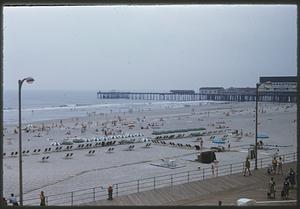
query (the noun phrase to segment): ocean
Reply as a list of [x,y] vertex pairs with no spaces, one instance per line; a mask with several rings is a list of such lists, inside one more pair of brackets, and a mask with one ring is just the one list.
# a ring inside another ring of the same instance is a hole
[[[85,116],[90,113],[103,113],[116,112],[120,113],[145,109],[150,109],[163,108],[167,106],[172,106],[173,108],[180,107],[189,104],[207,104],[209,101],[174,101],[140,100],[116,99],[97,99],[97,91],[41,91],[31,91],[22,89],[22,122],[25,123],[56,119],[63,119],[73,117],[78,117]],[[3,115],[4,125],[13,124],[18,124],[18,91],[4,91],[3,110]]]

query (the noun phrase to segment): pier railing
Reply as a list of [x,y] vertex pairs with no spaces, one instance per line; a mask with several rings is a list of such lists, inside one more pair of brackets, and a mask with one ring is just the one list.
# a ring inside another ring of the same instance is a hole
[[[113,196],[116,197],[144,191],[147,191],[159,188],[187,183],[195,181],[199,181],[211,178],[245,172],[244,171],[245,166],[243,161],[238,163],[234,163],[215,166],[215,170],[209,167],[203,168],[198,167],[198,169],[187,171],[180,172],[135,180],[113,184]],[[50,206],[71,205],[78,205],[108,198],[107,187],[97,186],[99,187],[95,187],[57,194],[51,194],[46,196],[46,204]],[[271,155],[267,157],[258,159],[258,168],[266,168],[270,166],[273,158]],[[297,161],[297,152],[281,155],[284,165],[285,163]],[[24,205],[40,205],[40,198],[23,199]],[[252,171],[254,166],[252,166]]]

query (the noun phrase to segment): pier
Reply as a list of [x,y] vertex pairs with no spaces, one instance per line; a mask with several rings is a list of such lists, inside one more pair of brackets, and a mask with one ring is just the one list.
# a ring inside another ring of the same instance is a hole
[[[120,99],[143,100],[150,100],[173,101],[200,101],[204,100],[215,101],[230,101],[245,102],[256,101],[256,94],[252,92],[247,93],[231,92],[227,92],[225,91],[220,93],[214,94],[204,94],[196,93],[190,90],[172,90],[169,92],[158,93],[150,92],[121,92],[111,91],[107,92],[97,91],[97,99]],[[276,102],[295,103],[297,98],[296,92],[260,92],[259,97],[259,101],[270,102]]]

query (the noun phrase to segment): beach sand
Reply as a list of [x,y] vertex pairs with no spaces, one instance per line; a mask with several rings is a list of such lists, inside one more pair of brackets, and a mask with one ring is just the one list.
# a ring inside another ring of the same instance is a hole
[[[62,142],[64,138],[86,138],[101,137],[105,135],[103,128],[108,133],[117,135],[141,133],[145,136],[133,138],[147,138],[154,139],[153,131],[170,130],[188,128],[206,128],[206,132],[211,132],[223,130],[227,127],[233,130],[243,131],[243,136],[240,140],[230,137],[231,151],[215,153],[220,165],[225,164],[244,161],[247,155],[249,145],[254,143],[255,123],[255,102],[235,103],[224,102],[205,105],[196,103],[179,108],[175,108],[170,105],[160,109],[136,109],[131,112],[121,113],[117,112],[105,113],[91,113],[84,117],[39,122],[31,123],[36,127],[34,132],[23,132],[23,150],[30,150],[30,154],[34,149],[56,148],[50,143],[57,142]],[[196,158],[199,151],[192,149],[181,148],[152,143],[150,149],[143,148],[146,143],[134,143],[135,147],[133,151],[126,151],[129,144],[115,145],[113,153],[106,153],[107,147],[91,148],[96,151],[94,156],[86,156],[90,149],[70,151],[74,154],[72,159],[63,159],[67,151],[36,155],[23,156],[23,180],[24,200],[37,197],[42,189],[46,195],[68,192],[75,190],[99,186],[105,187],[116,183],[190,170],[196,170],[199,166],[203,169],[212,165],[186,160]],[[271,138],[263,140],[266,144],[277,145],[292,145],[287,147],[279,147],[279,154],[296,152],[297,145],[296,128],[296,104],[261,103],[260,107],[258,133],[266,133]],[[14,132],[16,125],[5,126],[4,135],[4,152],[8,155],[4,157],[4,196],[8,197],[10,193],[15,193],[18,198],[19,183],[18,157],[9,157],[10,153],[18,150],[18,134]],[[151,163],[161,163],[161,159],[167,158],[175,159],[183,167],[172,169],[151,165]],[[167,140],[166,144],[170,142],[197,145],[196,137],[190,137],[178,139]],[[202,136],[204,148],[200,151],[208,150],[211,146],[218,146],[211,143],[210,136]],[[259,150],[258,157],[271,156],[276,152],[272,150]],[[40,163],[42,156],[50,156],[48,162]],[[82,134],[82,126],[86,127]],[[224,135],[212,134],[218,137]],[[78,146],[74,143],[73,147]]]

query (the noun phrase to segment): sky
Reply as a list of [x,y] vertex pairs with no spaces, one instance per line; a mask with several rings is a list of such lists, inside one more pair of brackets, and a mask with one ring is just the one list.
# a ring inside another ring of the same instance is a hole
[[230,87],[255,87],[255,83],[259,81],[259,76],[297,76],[297,24],[297,7],[293,5],[246,5],[242,6],[232,5],[182,5],[172,6],[112,6],[82,7],[4,7],[4,90],[17,90],[17,80],[30,76],[36,80],[29,88],[33,90],[95,90],[146,91],[167,91],[171,89],[189,89],[197,91],[201,87],[213,86]]

